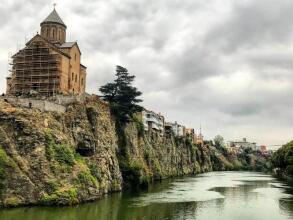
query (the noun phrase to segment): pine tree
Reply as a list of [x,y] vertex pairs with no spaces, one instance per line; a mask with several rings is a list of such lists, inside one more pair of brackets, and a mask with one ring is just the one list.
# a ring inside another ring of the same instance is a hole
[[132,86],[133,80],[134,82],[135,77],[134,75],[130,75],[127,69],[118,65],[116,68],[116,78],[114,82],[108,83],[100,88],[99,90],[103,95],[104,99],[109,102],[111,109],[112,114],[122,123],[129,121],[129,118],[133,116],[133,114],[142,110],[142,107],[137,104],[143,101],[137,97],[142,96],[142,92],[138,91],[136,87]]

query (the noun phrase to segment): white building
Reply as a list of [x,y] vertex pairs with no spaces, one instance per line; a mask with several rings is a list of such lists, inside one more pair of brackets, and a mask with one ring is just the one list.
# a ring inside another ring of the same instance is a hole
[[147,110],[143,110],[142,113],[142,123],[143,121],[145,131],[149,131],[153,130],[157,131],[162,134],[164,133],[164,117],[160,114],[158,114],[152,111]]
[[177,121],[174,122],[176,123],[168,123],[171,124],[172,128],[172,129],[174,136],[179,137],[184,137],[186,135],[185,128],[185,127],[177,123]]

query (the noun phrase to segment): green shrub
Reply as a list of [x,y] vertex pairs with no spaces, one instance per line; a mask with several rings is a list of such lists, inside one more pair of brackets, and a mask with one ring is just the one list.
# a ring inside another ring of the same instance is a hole
[[77,192],[76,188],[71,188],[64,191],[57,191],[51,194],[45,194],[41,199],[41,203],[45,205],[71,205],[76,204],[78,203]]
[[83,158],[79,153],[75,153],[74,156],[75,161],[80,164],[86,164],[86,160],[85,162],[84,156]]
[[89,186],[95,186],[97,189],[99,186],[99,185],[97,181],[98,180],[94,178],[91,174],[91,173],[84,171],[79,173],[78,172],[77,180],[77,184],[81,185],[83,188],[87,188]]
[[185,141],[186,147],[191,148],[193,145],[191,138],[187,137],[186,139],[185,137]]
[[65,143],[57,144],[53,137],[51,133],[47,131],[45,134],[45,141],[46,145],[45,152],[46,156],[49,161],[54,160],[58,161],[61,164],[65,164],[71,166],[73,166],[75,163],[75,157],[73,151],[67,143]]
[[57,145],[55,149],[55,156],[56,160],[60,163],[65,164],[72,166],[75,164],[75,160],[73,152],[67,144],[60,144],[62,145]]
[[144,125],[141,119],[140,120],[137,116],[133,116],[133,120],[136,126],[138,132],[138,136],[141,137],[145,136],[144,135]]
[[55,180],[50,180],[46,182],[46,187],[49,193],[53,193],[57,191],[60,186],[60,184]]
[[13,195],[9,197],[4,200],[4,206],[7,207],[15,207],[21,204],[22,200],[22,199],[16,196],[13,196]]
[[54,157],[54,151],[55,145],[56,145],[52,135],[50,134],[52,133],[46,132],[45,135],[45,145],[46,143],[45,151],[46,157],[49,161],[53,159]]
[[281,147],[278,151],[274,153],[271,160],[272,162],[273,167],[281,169],[284,173],[286,171],[288,175],[289,175],[293,176],[293,154],[293,141],[292,141]]
[[145,175],[144,175],[140,177],[140,187],[144,188],[148,186],[149,184],[149,177]]
[[154,169],[155,180],[156,179],[162,179],[163,177],[161,167],[158,161],[158,160],[153,159],[152,162]]
[[102,176],[101,172],[100,167],[99,167],[95,164],[90,164],[88,165],[92,176],[95,177],[100,183],[102,180]]
[[118,119],[117,121],[116,119],[115,128],[117,134],[118,140],[119,152],[118,156],[121,157],[126,157],[127,155],[127,139],[125,131],[125,125],[121,124]]
[[6,169],[9,168],[15,168],[16,166],[15,162],[9,157],[4,149],[0,145],[0,195],[1,195],[4,188],[5,187],[4,182],[6,178]]
[[289,174],[293,174],[293,165],[288,165],[286,169],[287,173]]
[[134,161],[130,162],[124,159],[119,161],[120,163],[120,169],[122,172],[123,179],[125,183],[133,187],[137,187],[142,185],[140,184],[145,184],[145,181],[143,177],[143,166],[140,162]]

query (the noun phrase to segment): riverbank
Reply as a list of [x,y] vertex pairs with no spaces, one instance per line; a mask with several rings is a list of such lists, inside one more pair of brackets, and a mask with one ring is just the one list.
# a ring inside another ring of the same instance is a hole
[[242,155],[234,155],[227,152],[223,149],[217,149],[209,143],[202,145],[193,145],[188,138],[177,138],[173,136],[166,137],[153,132],[149,133],[144,132],[139,121],[135,120],[123,128],[116,126],[107,104],[96,97],[91,97],[82,102],[77,102],[66,105],[66,112],[45,112],[35,109],[25,108],[7,103],[3,100],[0,101],[0,206],[7,207],[29,205],[71,205],[99,199],[103,194],[119,191],[126,187],[134,187],[145,186],[153,181],[172,177],[203,173],[215,170],[221,170],[258,169],[266,166],[267,158],[248,152]]

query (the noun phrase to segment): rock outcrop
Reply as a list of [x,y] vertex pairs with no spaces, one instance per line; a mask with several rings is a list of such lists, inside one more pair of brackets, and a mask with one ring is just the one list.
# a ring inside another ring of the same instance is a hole
[[36,109],[22,108],[8,103],[0,99],[0,206],[39,205],[69,205],[97,199],[103,194],[120,190],[124,187],[131,187],[144,186],[153,180],[216,170],[233,169],[235,159],[228,158],[211,146],[196,146],[187,139],[171,137],[162,137],[155,133],[145,133],[140,123],[137,119],[122,128],[115,126],[115,122],[111,115],[107,104],[95,97],[90,97],[83,103],[75,103],[68,105],[65,113],[47,112],[42,112]]

